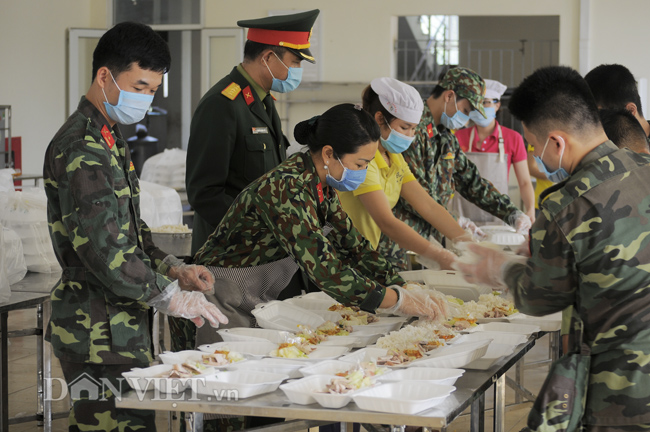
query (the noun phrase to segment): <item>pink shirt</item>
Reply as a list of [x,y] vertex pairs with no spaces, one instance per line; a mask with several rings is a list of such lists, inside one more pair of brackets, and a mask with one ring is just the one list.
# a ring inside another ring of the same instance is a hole
[[[498,153],[498,127],[495,127],[494,132],[490,135],[481,143],[479,149],[479,135],[475,125],[470,128],[467,128],[456,131],[455,135],[463,152],[468,152],[469,148],[469,141],[472,129],[474,132],[474,142],[472,146],[472,152],[483,152]],[[511,164],[522,161],[527,160],[526,148],[524,144],[523,137],[517,132],[506,127],[501,126],[502,133],[504,141],[504,151],[507,156],[508,170],[510,170]]]

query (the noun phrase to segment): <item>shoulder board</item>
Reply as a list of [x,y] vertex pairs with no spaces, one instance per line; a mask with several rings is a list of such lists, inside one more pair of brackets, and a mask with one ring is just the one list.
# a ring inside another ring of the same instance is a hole
[[237,83],[233,82],[227,86],[221,93],[228,98],[232,100],[234,100],[238,95],[241,91],[241,88]]

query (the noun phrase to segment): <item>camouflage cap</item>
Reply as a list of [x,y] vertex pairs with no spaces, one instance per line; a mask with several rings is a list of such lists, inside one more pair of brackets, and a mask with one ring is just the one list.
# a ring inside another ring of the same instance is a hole
[[473,108],[481,113],[484,118],[487,118],[483,108],[483,101],[486,89],[484,80],[475,72],[469,69],[461,67],[456,67],[448,70],[438,84],[445,89],[454,91],[459,97],[468,99]]

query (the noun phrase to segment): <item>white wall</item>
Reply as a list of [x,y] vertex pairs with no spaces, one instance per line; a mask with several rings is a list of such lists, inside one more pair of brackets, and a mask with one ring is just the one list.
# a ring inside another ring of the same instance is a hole
[[0,0],[0,94],[0,105],[12,105],[12,136],[22,136],[23,156],[23,173],[28,174],[42,174],[44,152],[50,140],[65,120],[67,90],[66,69],[66,29],[70,27],[87,28],[106,28],[106,4],[101,1],[75,0],[32,0],[28,1]]
[[[206,0],[205,23],[207,27],[234,27],[239,19],[265,16],[269,9],[280,10],[320,7],[324,38],[322,56],[323,80],[333,82],[367,82],[377,76],[392,75],[396,16],[424,14],[481,15],[558,15],[560,19],[560,63],[578,68],[580,0],[547,0],[540,2],[529,0],[467,0],[460,2],[445,0],[329,0],[325,2],[298,0],[274,0],[270,2],[255,0],[238,0],[237,7],[229,6],[224,8],[225,0]],[[99,0],[32,0],[26,1],[0,0],[0,104],[10,104],[13,108],[13,135],[23,136],[24,156],[24,173],[41,173],[43,155],[48,142],[65,119],[66,83],[66,29],[71,27],[86,28],[106,28],[107,2]],[[645,22],[650,11],[650,3],[646,0],[590,0],[591,18],[590,60],[592,67],[603,62],[619,62],[628,65],[637,77],[649,76],[650,61],[640,47],[650,46],[650,33]]]

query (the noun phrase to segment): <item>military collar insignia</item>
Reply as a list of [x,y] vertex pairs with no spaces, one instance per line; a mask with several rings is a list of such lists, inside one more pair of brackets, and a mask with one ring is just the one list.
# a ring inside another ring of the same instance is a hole
[[255,101],[254,97],[251,90],[250,86],[248,86],[243,89],[243,94],[246,104],[249,105]]
[[113,137],[112,133],[106,125],[104,125],[101,130],[101,134],[107,144],[110,150],[111,149],[112,149],[115,143],[114,137]]
[[323,183],[319,182],[316,187],[319,201],[319,205],[320,204],[325,200],[323,191],[322,184]]
[[434,134],[433,131],[433,124],[431,123],[430,122],[427,126],[427,133],[429,138],[432,138]]

